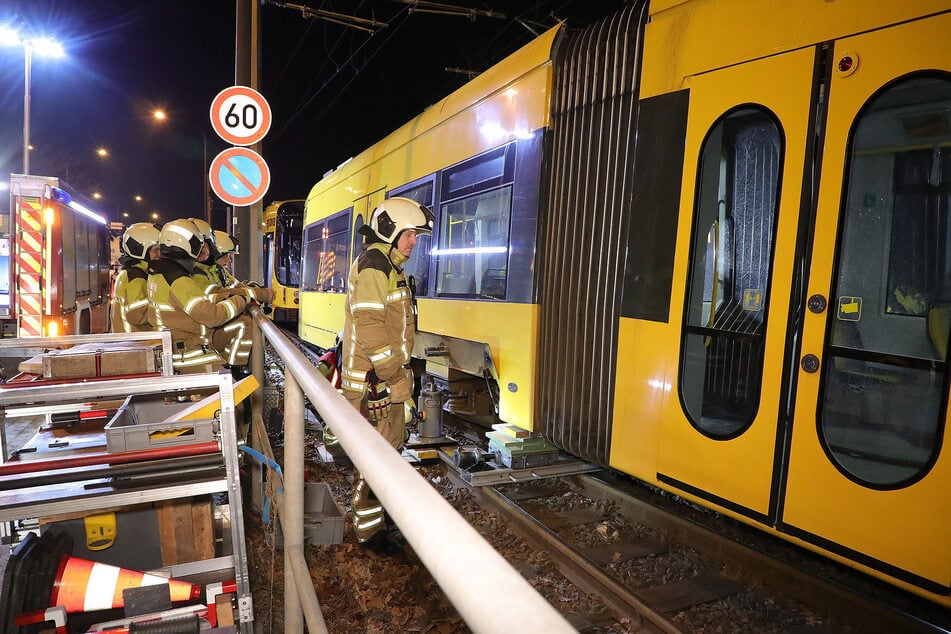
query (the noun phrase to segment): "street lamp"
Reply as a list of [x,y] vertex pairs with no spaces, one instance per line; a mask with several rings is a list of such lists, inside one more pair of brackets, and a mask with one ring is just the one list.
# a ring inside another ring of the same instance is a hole
[[23,175],[29,175],[30,131],[30,111],[31,95],[30,97],[32,59],[34,51],[41,56],[54,57],[61,57],[65,54],[61,45],[53,39],[45,37],[30,39],[21,36],[18,31],[6,25],[1,25],[0,30],[0,43],[6,45],[23,46],[25,62],[23,145]]
[[[184,119],[177,119],[176,121],[192,126],[201,134],[203,145],[203,197],[204,195],[203,208],[206,220],[210,226],[212,221],[211,214],[208,168],[207,136],[201,126]],[[162,110],[158,109],[153,111],[153,118],[160,122],[168,121],[168,115]]]

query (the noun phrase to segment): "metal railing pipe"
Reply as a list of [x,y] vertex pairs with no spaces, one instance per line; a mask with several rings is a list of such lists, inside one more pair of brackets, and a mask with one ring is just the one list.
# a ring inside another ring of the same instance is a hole
[[[291,575],[287,575],[285,570],[285,589],[289,579],[295,583],[295,590],[303,612],[309,634],[327,634],[328,630],[320,606],[309,570],[306,564],[306,556],[303,546],[290,548],[285,544],[285,553],[289,553]],[[282,491],[283,481],[270,477],[265,484],[273,503],[272,506],[284,532],[283,519],[287,502]],[[274,456],[267,439],[262,417],[255,415],[251,431],[267,461],[274,462]],[[294,631],[287,627],[285,622],[285,631]]]
[[[293,570],[295,554],[303,552],[304,498],[304,460],[303,456],[304,436],[303,414],[304,406],[303,394],[291,371],[285,371],[284,376],[285,385],[284,404],[284,498],[285,504],[281,505],[279,517],[284,539],[284,555],[285,571]],[[285,631],[292,632],[303,631],[302,607],[295,576],[285,574],[284,585],[285,594],[284,609]]]
[[[553,606],[549,603],[424,479],[387,442],[333,387],[316,369],[257,308],[252,308],[252,315],[268,341],[290,370],[323,419],[333,430],[344,449],[424,564],[471,629],[479,633],[509,632],[514,631],[553,634],[576,631]],[[466,562],[462,570],[458,562]]]

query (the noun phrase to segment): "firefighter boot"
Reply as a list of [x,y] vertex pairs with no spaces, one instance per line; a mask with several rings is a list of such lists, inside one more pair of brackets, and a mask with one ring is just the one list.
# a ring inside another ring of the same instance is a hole
[[363,543],[367,541],[379,531],[385,527],[384,511],[382,505],[363,478],[357,475],[355,481],[352,502],[353,524],[355,534],[358,542]]
[[352,465],[352,462],[347,455],[339,441],[330,428],[325,426],[323,430],[323,440],[325,449],[331,458],[333,462],[343,465]]

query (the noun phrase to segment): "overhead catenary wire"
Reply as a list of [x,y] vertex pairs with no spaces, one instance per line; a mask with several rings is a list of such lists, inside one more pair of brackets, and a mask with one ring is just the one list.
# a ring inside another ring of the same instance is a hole
[[[436,13],[422,9],[446,9],[445,15],[504,18],[507,22],[487,40],[480,40],[480,46],[467,53],[463,51],[466,63],[463,67],[443,67],[452,76],[432,89],[432,94],[442,96],[459,86],[459,74],[469,79],[496,63],[513,49],[551,26],[529,19],[530,15],[538,15],[545,10],[553,24],[563,21],[557,16],[575,0],[543,0],[516,14],[505,14],[489,9],[473,9],[442,3],[407,0],[389,0],[404,5],[397,14],[385,20],[386,26],[372,32],[349,55],[342,63],[332,62],[334,53],[342,43],[344,32],[337,37],[327,54],[326,61],[314,75],[314,79],[302,98],[280,128],[271,132],[271,143],[278,142],[288,130],[295,129],[295,142],[303,141],[360,76],[370,67],[371,63],[406,24],[412,13]],[[317,113],[309,116],[305,130],[296,130],[293,126],[338,79],[340,73],[354,62],[362,52],[367,54],[343,85],[336,88]],[[309,28],[300,38],[293,56],[298,55],[304,38],[311,35],[313,31]],[[323,78],[326,67],[332,63],[337,67],[329,77]],[[269,4],[285,7],[289,4],[273,0],[264,0]],[[381,40],[379,31],[386,31],[387,35]],[[366,3],[360,3],[353,11],[359,10]],[[464,73],[458,73],[457,68],[466,68]],[[376,48],[365,52],[377,43]],[[505,43],[500,45],[499,41],[504,39]]]

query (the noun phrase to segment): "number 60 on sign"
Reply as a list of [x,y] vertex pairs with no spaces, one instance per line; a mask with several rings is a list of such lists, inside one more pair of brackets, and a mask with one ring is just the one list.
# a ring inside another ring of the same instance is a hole
[[215,131],[223,140],[234,145],[247,146],[259,142],[267,133],[271,124],[271,109],[265,98],[258,92],[246,86],[231,86],[221,91],[213,100],[210,111],[211,122]]

